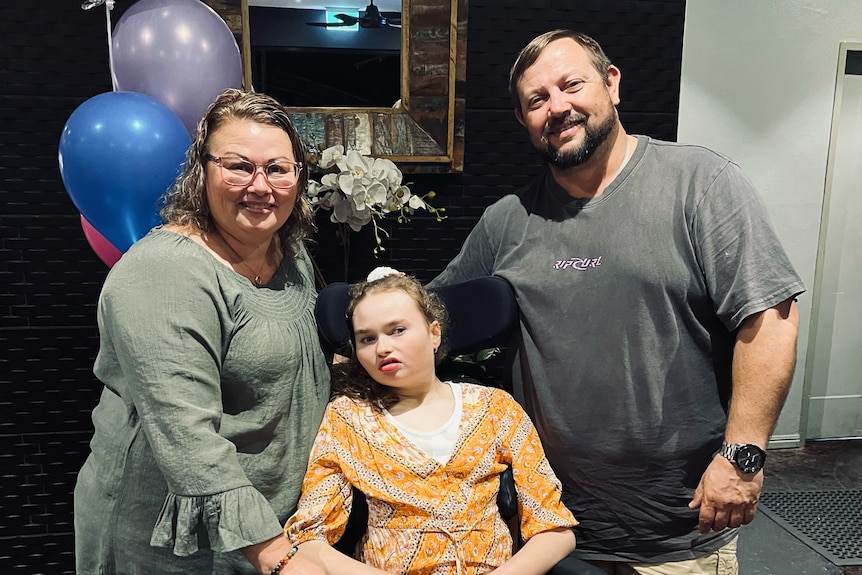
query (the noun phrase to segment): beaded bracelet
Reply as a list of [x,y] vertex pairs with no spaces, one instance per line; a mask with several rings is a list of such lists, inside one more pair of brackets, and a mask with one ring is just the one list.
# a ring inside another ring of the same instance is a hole
[[295,546],[276,564],[276,566],[270,571],[269,575],[278,575],[283,567],[287,564],[290,559],[297,553],[299,547]]

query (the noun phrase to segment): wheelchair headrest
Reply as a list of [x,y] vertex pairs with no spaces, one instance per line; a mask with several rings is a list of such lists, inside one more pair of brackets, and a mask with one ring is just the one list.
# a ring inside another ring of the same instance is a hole
[[[518,321],[518,309],[513,290],[506,280],[497,276],[487,276],[429,290],[438,295],[446,306],[449,314],[449,324],[447,332],[450,355],[472,353],[483,349],[506,345]],[[350,285],[343,282],[328,284],[318,295],[315,311],[320,341],[325,352],[330,354],[347,346],[351,339],[346,313],[350,300]]]

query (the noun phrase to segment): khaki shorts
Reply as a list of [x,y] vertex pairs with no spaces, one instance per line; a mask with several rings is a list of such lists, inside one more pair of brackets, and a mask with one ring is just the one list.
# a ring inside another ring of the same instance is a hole
[[737,550],[737,543],[738,537],[734,537],[728,544],[709,554],[692,560],[662,563],[629,563],[607,562],[591,562],[592,564],[601,568],[611,575],[738,575]]

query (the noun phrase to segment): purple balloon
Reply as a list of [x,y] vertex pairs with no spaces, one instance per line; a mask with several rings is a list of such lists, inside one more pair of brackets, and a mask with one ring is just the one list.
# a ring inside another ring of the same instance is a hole
[[136,92],[148,95],[165,105],[180,119],[190,134],[194,135],[198,123],[215,97],[227,88],[242,88],[242,68],[240,52],[232,33],[222,18],[208,6],[197,0],[139,0],[124,13],[114,28],[112,43],[114,73],[118,90]]

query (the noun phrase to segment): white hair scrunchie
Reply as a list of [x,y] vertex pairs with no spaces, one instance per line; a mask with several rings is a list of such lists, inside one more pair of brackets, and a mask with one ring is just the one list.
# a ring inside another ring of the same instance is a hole
[[390,267],[380,266],[372,270],[367,276],[366,281],[370,282],[378,280],[390,275],[403,275],[403,273],[395,269]]

